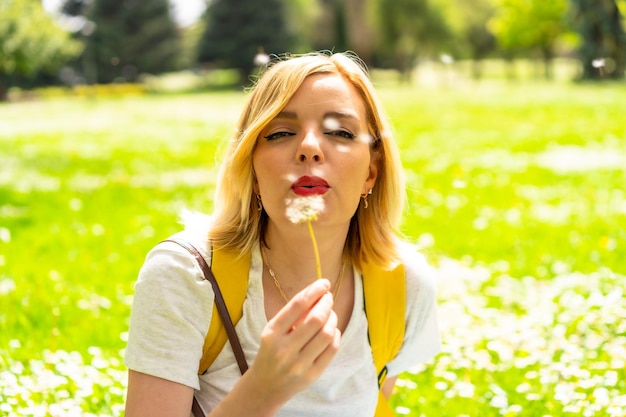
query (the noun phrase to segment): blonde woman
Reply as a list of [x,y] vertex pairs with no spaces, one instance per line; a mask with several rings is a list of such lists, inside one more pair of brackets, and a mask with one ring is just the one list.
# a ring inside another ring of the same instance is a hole
[[[398,374],[439,352],[434,279],[422,256],[396,232],[402,213],[403,194],[402,169],[396,144],[366,71],[355,55],[315,53],[281,59],[270,66],[250,92],[220,171],[212,216],[205,222],[193,217],[178,236],[195,245],[210,264],[213,250],[224,250],[250,257],[248,276],[225,279],[248,279],[243,314],[235,327],[249,368],[242,376],[230,344],[226,343],[206,372],[198,376],[198,366],[213,313],[214,293],[192,255],[172,241],[159,244],[148,255],[137,279],[126,357],[129,374],[126,416],[189,416],[194,396],[206,416],[318,416],[335,417],[380,415],[379,390],[389,397]],[[402,265],[405,292],[398,294],[397,301],[402,303],[404,316],[400,318],[403,334],[398,351],[383,365],[387,377],[380,387],[368,327],[375,318],[365,316],[363,271],[369,264],[388,271]],[[316,218],[308,225],[295,223],[288,213],[295,201],[317,201]]]

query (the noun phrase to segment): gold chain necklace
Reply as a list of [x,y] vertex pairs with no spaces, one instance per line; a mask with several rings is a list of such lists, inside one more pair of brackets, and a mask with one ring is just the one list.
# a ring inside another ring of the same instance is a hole
[[[262,256],[264,264],[273,280],[274,284],[285,302],[289,302],[289,299],[284,291],[273,270],[271,266],[267,260],[267,255],[263,248],[263,256]],[[336,282],[335,287],[333,294],[335,300],[338,296],[339,292],[343,278],[345,270],[345,262],[342,262],[341,270]]]

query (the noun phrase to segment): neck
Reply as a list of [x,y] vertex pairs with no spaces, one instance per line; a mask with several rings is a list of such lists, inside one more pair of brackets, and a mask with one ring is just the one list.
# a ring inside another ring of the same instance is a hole
[[[289,281],[295,284],[299,282],[310,283],[317,277],[315,259],[312,241],[306,224],[296,225],[290,225],[282,229],[271,223],[269,223],[265,239],[268,247],[264,249],[267,260],[275,271],[281,271],[282,280]],[[330,279],[332,283],[339,274],[342,266],[344,246],[347,235],[347,228],[343,233],[335,229],[331,231],[318,226],[313,222],[313,227],[320,257],[322,277]]]

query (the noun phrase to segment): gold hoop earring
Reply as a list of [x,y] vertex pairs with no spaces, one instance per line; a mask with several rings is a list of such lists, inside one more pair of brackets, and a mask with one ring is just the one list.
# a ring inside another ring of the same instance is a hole
[[369,193],[362,194],[361,197],[363,200],[364,205],[364,209],[367,209],[369,205],[367,198],[369,197],[367,196],[372,194],[372,189],[371,189],[367,192]]
[[262,211],[263,207],[260,194],[256,194],[257,204],[257,211]]

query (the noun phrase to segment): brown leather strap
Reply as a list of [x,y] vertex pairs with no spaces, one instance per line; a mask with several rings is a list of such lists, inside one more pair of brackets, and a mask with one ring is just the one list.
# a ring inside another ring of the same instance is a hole
[[182,240],[174,239],[168,239],[167,241],[175,243],[188,250],[197,260],[204,274],[204,278],[210,282],[214,290],[216,307],[221,318],[231,344],[240,370],[242,375],[247,371],[248,367],[243,351],[227,308],[217,281],[206,261],[200,252],[190,243]]
[[200,406],[194,394],[192,405],[192,413],[194,417],[205,417],[205,415]]
[[[217,281],[211,269],[202,255],[192,244],[186,241],[178,239],[167,239],[162,242],[171,242],[177,244],[187,250],[194,256],[202,270],[205,279],[211,283],[215,296],[215,304],[219,315],[221,319],[227,334],[240,370],[242,375],[247,371],[248,367],[241,345],[230,316]],[[192,406],[192,412],[195,417],[203,417],[204,415],[194,395]]]

